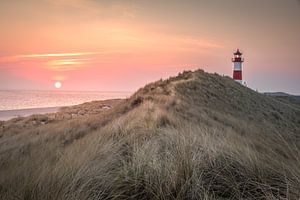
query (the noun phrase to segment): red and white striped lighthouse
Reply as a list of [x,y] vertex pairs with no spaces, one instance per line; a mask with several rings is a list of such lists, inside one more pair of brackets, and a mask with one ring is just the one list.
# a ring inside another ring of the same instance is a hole
[[233,79],[238,82],[242,84],[243,80],[242,82],[242,64],[244,61],[243,57],[242,59],[242,54],[239,50],[238,48],[237,50],[234,54],[234,57],[232,58],[233,66]]

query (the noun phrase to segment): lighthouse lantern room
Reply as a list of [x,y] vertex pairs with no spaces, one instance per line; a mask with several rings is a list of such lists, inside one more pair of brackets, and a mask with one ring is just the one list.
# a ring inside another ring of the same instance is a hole
[[233,66],[233,79],[238,82],[242,84],[243,80],[242,82],[242,64],[244,61],[243,57],[242,59],[242,54],[238,48],[237,51],[234,53],[234,57],[232,58]]

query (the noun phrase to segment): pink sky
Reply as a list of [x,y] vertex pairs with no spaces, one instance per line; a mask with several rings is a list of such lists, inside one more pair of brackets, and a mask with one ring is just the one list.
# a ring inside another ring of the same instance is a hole
[[300,27],[299,23],[300,15],[300,6],[298,0],[254,0],[250,1],[232,0],[221,1],[213,0],[189,0],[184,2],[179,0],[151,1],[131,0],[126,1],[114,0],[110,1],[98,0],[31,0],[21,1],[0,1],[0,89],[13,89],[46,90],[53,89],[56,81],[62,82],[62,90],[133,91],[152,81],[174,75],[183,70],[201,68],[209,72],[214,72],[231,76],[232,72],[232,65],[231,61],[232,53],[237,47],[243,50],[245,59],[243,75],[245,80],[250,87],[262,91],[282,91],[300,95]]

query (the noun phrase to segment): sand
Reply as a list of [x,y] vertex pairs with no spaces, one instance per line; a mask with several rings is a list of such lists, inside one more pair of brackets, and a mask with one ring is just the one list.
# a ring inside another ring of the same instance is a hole
[[33,108],[27,109],[9,110],[0,110],[0,121],[3,121],[11,119],[17,117],[24,117],[35,114],[40,114],[53,113],[59,111],[60,107],[47,107],[45,108]]

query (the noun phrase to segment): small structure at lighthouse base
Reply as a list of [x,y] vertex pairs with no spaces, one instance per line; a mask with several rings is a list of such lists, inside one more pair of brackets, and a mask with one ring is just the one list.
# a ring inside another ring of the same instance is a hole
[[233,79],[238,82],[242,84],[243,83],[242,74],[242,64],[244,61],[243,57],[242,59],[242,54],[238,48],[237,50],[234,54],[234,57],[232,58],[233,66]]

